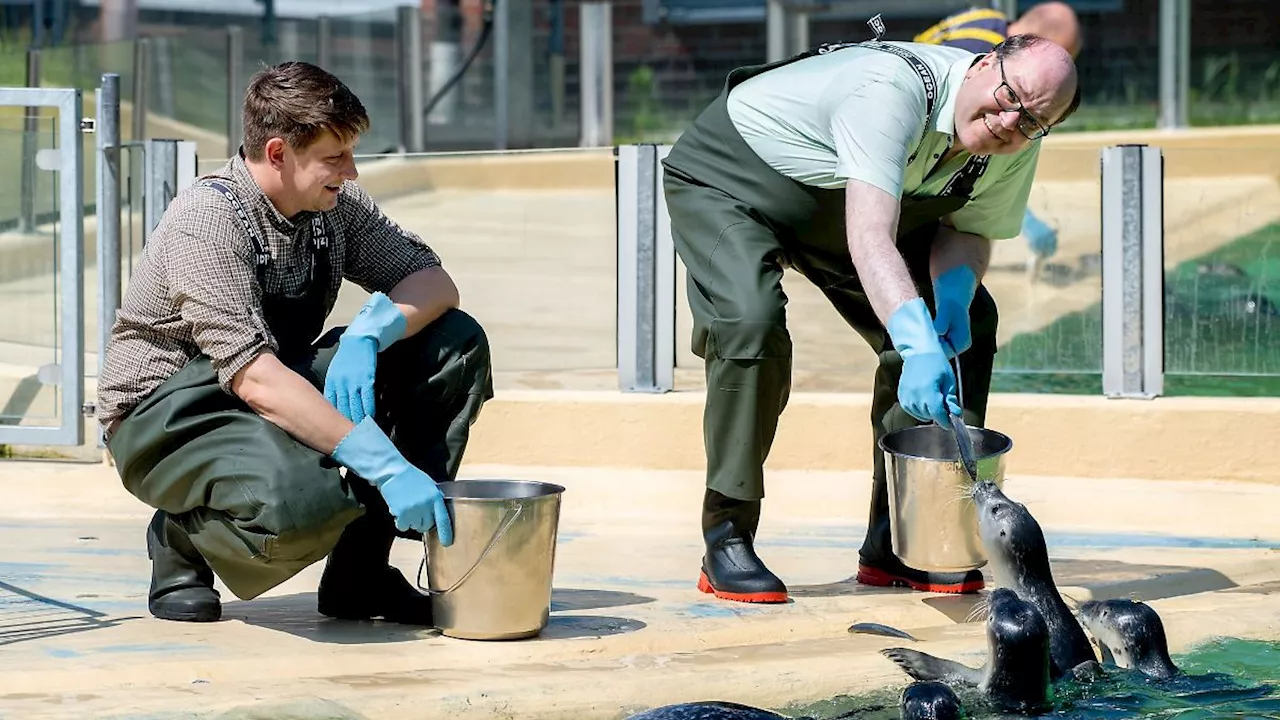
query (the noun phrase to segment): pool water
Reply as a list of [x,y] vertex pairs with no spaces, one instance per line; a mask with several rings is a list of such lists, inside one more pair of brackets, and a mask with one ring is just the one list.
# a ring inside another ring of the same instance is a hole
[[[1197,720],[1280,719],[1280,643],[1226,638],[1207,641],[1172,659],[1184,671],[1184,676],[1160,682],[1133,672],[1107,665],[1103,677],[1086,683],[1065,680],[1056,684],[1054,708],[1040,717],[1079,720]],[[898,702],[900,691],[911,681],[904,675],[902,684],[860,696],[839,696],[828,701],[782,709],[783,714],[820,720],[895,720],[900,717]],[[958,695],[969,719],[1009,717],[990,710],[975,689],[957,688]]]

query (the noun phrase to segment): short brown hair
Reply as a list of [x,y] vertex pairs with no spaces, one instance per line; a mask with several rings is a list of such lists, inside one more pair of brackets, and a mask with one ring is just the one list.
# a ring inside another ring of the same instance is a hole
[[364,133],[369,127],[369,118],[363,105],[351,90],[336,77],[318,66],[306,62],[290,61],[266,68],[256,73],[250,80],[244,100],[242,113],[243,135],[242,145],[245,156],[251,160],[259,160],[264,156],[266,142],[273,137],[281,137],[294,149],[304,149],[314,142],[326,131],[334,132],[344,143]]

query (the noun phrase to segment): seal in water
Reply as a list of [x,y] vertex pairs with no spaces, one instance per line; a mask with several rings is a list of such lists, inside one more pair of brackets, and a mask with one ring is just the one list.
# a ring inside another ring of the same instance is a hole
[[958,720],[964,716],[960,702],[954,691],[944,683],[935,681],[918,681],[910,684],[903,690],[900,700],[900,715],[903,720]]
[[1123,599],[1111,599],[1102,601],[1088,601],[1080,607],[1080,616],[1085,626],[1101,647],[1103,659],[1122,668],[1134,669],[1150,677],[1163,680],[1178,676],[1182,672],[1172,661],[1169,655],[1166,635],[1161,619],[1154,609],[1144,603]]
[[974,484],[973,495],[977,508],[979,534],[985,548],[997,586],[1011,589],[1037,609],[1048,627],[1050,639],[1052,679],[1056,680],[1069,673],[1084,675],[1097,667],[1097,658],[1088,639],[1076,618],[1063,600],[1053,580],[1044,535],[1038,523],[1022,504],[1009,500],[995,484],[985,481]]
[[659,707],[630,716],[627,720],[788,720],[785,716],[765,710],[737,703],[718,701],[704,701],[675,704]]
[[993,705],[1003,711],[1026,713],[1042,709],[1048,704],[1050,693],[1049,630],[1043,618],[1033,605],[1024,601],[1010,588],[998,588],[991,592],[987,602],[986,630],[988,649],[988,659],[983,667],[975,669],[908,648],[888,648],[881,653],[895,662],[913,679],[921,681],[954,681],[978,687]]

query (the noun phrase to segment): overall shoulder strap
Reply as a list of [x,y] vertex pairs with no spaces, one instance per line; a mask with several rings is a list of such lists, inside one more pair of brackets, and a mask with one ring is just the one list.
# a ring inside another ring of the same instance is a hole
[[942,195],[969,198],[977,181],[985,172],[989,164],[990,156],[971,156],[961,170],[954,175],[943,189]]
[[256,228],[251,221],[240,199],[224,184],[216,180],[206,178],[199,181],[195,185],[214,189],[230,202],[253,246],[256,264],[260,270],[269,263],[271,258],[266,246]]

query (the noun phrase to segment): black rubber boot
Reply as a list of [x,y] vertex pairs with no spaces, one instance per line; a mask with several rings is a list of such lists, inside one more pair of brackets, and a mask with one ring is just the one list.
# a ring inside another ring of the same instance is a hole
[[866,538],[860,551],[857,581],[862,584],[885,587],[908,587],[918,591],[963,594],[979,592],[984,586],[984,579],[979,569],[963,572],[929,572],[908,567],[893,553],[886,480],[876,478],[873,482],[871,510]]
[[395,528],[390,516],[379,508],[369,507],[366,513],[347,526],[333,551],[329,554],[317,593],[317,609],[322,615],[345,620],[366,620],[377,618],[396,623],[432,626],[433,620],[430,598],[416,589],[398,570],[389,564],[389,555],[395,536]]
[[176,621],[211,622],[221,619],[220,595],[214,588],[214,574],[204,559],[192,544],[185,531],[175,524],[167,513],[158,510],[149,525],[146,536],[148,555],[152,561],[153,569],[148,604],[149,611],[157,618]]
[[787,602],[788,596],[784,583],[768,569],[754,551],[753,542],[760,516],[761,502],[735,500],[709,489],[705,493],[702,522],[706,548],[698,585],[700,591],[713,594],[719,598],[744,602],[771,603]]

